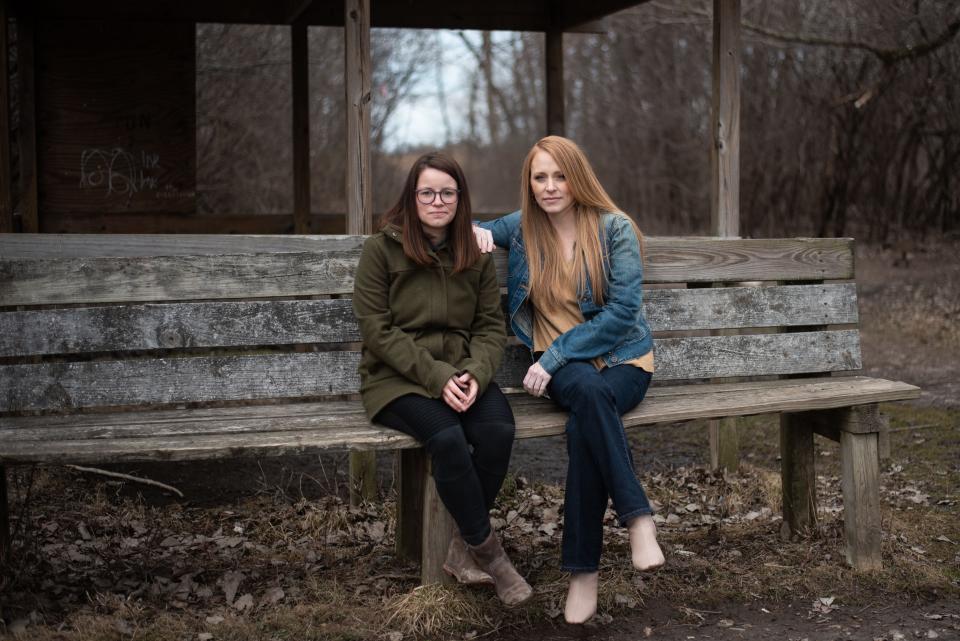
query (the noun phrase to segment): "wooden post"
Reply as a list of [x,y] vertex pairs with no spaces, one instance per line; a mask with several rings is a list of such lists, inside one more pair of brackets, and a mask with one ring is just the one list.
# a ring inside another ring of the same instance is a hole
[[308,30],[306,23],[296,22],[291,26],[292,48],[292,79],[293,121],[293,169],[294,191],[294,234],[308,234],[310,230],[310,142],[309,97]]
[[[711,235],[724,237],[739,237],[739,177],[740,109],[740,0],[713,0],[713,24],[711,148]],[[709,421],[709,431],[711,451],[711,464],[714,469],[737,470],[739,459],[736,418]]]
[[399,472],[396,520],[396,552],[398,557],[417,562],[421,562],[423,523],[423,504],[426,480],[429,474],[428,454],[421,448],[399,450]]
[[35,17],[26,14],[17,16],[18,68],[20,99],[19,154],[20,176],[20,206],[22,231],[26,233],[40,233],[37,188],[36,122],[35,81]]
[[7,479],[5,466],[0,465],[0,567],[5,566],[10,561],[11,549],[11,536],[8,512]]
[[859,434],[841,431],[842,477],[842,490],[844,506],[844,526],[846,542],[846,559],[851,566],[858,570],[878,570],[882,568],[878,449],[878,432]]
[[346,180],[347,226],[348,234],[372,234],[372,215],[370,141],[371,66],[370,29],[370,0],[345,0],[345,76],[347,119],[347,165]]
[[430,470],[429,461],[424,481],[421,566],[421,580],[424,585],[435,583],[452,583],[453,579],[443,571],[442,566],[445,560],[450,541],[453,525],[453,521],[437,493],[435,483]]
[[550,30],[545,33],[546,69],[547,116],[547,135],[565,135],[565,94],[563,66],[563,32],[559,30]]
[[[345,0],[345,77],[347,120],[347,141],[346,145],[347,163],[346,182],[347,234],[368,234],[372,232],[372,211],[370,145],[371,58],[370,35],[370,0]],[[376,465],[376,458],[374,452],[350,452],[351,504],[374,498],[376,489],[374,481]]]
[[13,218],[13,206],[12,183],[10,156],[10,129],[9,108],[10,102],[9,67],[8,53],[9,49],[8,30],[8,0],[0,0],[0,233],[9,233],[14,231]]
[[816,525],[816,516],[814,427],[810,420],[810,413],[782,413],[780,419],[780,442],[783,512],[783,523],[781,533],[787,540],[796,534],[808,531]]
[[713,138],[711,149],[711,231],[713,235],[728,237],[739,237],[739,168],[740,146],[740,0],[714,0],[713,29],[712,101],[711,134]]

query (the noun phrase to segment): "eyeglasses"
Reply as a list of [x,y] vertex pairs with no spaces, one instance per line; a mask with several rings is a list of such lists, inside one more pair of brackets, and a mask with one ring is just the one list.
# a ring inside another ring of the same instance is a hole
[[428,205],[433,203],[437,195],[439,195],[441,202],[445,204],[455,204],[458,200],[460,190],[447,188],[438,191],[428,188],[416,191],[417,200],[421,203]]

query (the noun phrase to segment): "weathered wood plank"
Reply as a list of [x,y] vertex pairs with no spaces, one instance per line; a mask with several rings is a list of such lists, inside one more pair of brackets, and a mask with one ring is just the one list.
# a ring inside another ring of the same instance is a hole
[[[186,347],[215,347],[360,341],[359,333],[349,299],[262,301],[157,304],[0,312],[0,356],[13,356],[141,350]],[[856,289],[853,283],[827,285],[753,288],[650,290],[645,297],[646,315],[653,331],[828,324],[848,324],[857,322]]]
[[[362,237],[198,237],[194,236],[92,237],[11,234],[0,236],[0,301],[8,305],[235,298],[342,293],[350,292]],[[733,282],[752,280],[789,280],[793,281],[853,278],[852,240],[846,239],[650,239],[647,243],[646,283]],[[329,261],[338,264],[339,280],[328,283],[305,279],[302,292],[288,287],[281,293],[274,293],[274,283],[269,281],[271,271],[283,271],[286,262],[287,276],[297,276],[304,263],[321,267]],[[496,257],[501,283],[506,281],[505,252],[498,252]],[[250,276],[266,269],[267,287]],[[220,283],[229,286],[227,295],[217,294]],[[110,281],[110,288],[99,286],[106,278]],[[36,239],[36,247],[26,241]]]
[[214,347],[360,341],[360,336],[349,298],[316,300],[197,303],[183,303],[164,305],[133,305],[12,312],[0,313],[0,356],[13,356],[165,349],[184,347]]
[[242,254],[323,252],[361,249],[365,237],[354,235],[324,235],[320,236],[183,234],[11,234],[0,236],[0,259],[49,259],[174,256],[212,256]]
[[[326,352],[311,354],[271,354],[244,356],[133,359],[125,361],[106,361],[28,364],[0,366],[0,411],[57,410],[91,407],[304,397],[358,392],[359,379],[356,370],[359,360],[358,352]],[[658,380],[696,379],[709,377],[775,375],[854,370],[860,369],[859,334],[851,330],[773,335],[745,335],[655,339]],[[529,352],[520,346],[510,346],[495,380],[503,387],[518,387],[529,364]]]
[[861,368],[859,333],[853,330],[802,333],[672,338],[655,340],[655,351],[657,362],[657,380],[673,380],[694,378],[775,375],[857,370]]
[[644,275],[645,283],[773,281],[778,280],[800,281],[811,280],[850,279],[855,274],[851,239],[719,239],[663,238],[648,239]]
[[[416,441],[400,432],[367,424],[359,402],[332,401],[328,402],[186,410],[159,410],[134,413],[84,414],[69,416],[0,418],[0,463],[20,463],[46,461],[85,462],[164,460],[191,460],[249,455],[277,455],[310,450],[339,449],[390,449],[416,447]],[[652,388],[643,403],[623,417],[628,427],[666,422],[780,412],[799,412],[918,398],[920,389],[903,383],[854,376],[834,378],[799,379]],[[518,423],[517,438],[527,438],[562,434],[567,416],[548,400],[521,395],[510,398]]]
[[3,305],[30,305],[140,301],[217,299],[320,295],[351,292],[359,251],[312,253],[200,256],[179,256],[104,258],[0,260],[0,299]]
[[357,392],[359,384],[358,372],[359,354],[355,352],[324,352],[218,357],[139,359],[126,361],[55,363],[34,365],[17,365],[0,368],[0,411],[47,410],[71,410],[84,407],[127,406],[213,401],[308,397]]

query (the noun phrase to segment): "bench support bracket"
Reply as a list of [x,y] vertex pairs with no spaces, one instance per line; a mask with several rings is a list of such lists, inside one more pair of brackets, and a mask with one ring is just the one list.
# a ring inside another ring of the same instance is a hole
[[421,562],[421,579],[423,584],[438,583],[448,583],[453,580],[442,570],[454,525],[451,517],[439,498],[430,470],[429,456],[423,449],[404,449],[400,453],[400,473],[397,512],[397,535],[396,552],[402,558]]
[[6,566],[10,560],[11,550],[11,543],[10,526],[8,512],[7,479],[6,467],[0,465],[0,566]]

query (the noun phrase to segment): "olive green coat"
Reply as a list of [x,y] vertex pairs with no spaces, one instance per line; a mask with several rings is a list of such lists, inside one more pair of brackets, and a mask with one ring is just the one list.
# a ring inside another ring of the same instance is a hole
[[356,274],[353,303],[363,343],[360,369],[362,402],[370,419],[393,400],[408,393],[439,399],[446,382],[458,372],[468,371],[478,380],[481,394],[495,375],[502,358],[506,335],[495,266],[490,254],[483,255],[471,268],[456,274],[452,272],[452,257],[445,244],[428,253],[436,265],[421,267],[403,253],[400,229],[388,227],[365,241]]

